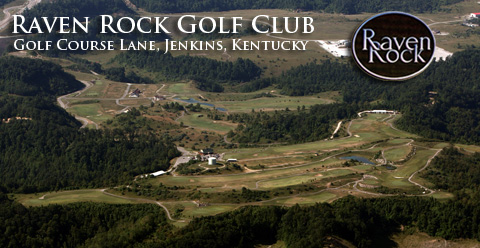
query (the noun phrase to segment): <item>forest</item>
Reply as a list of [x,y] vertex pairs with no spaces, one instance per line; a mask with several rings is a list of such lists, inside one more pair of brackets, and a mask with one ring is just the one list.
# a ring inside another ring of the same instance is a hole
[[43,1],[31,9],[26,10],[23,14],[27,20],[36,17],[74,17],[78,18],[89,17],[95,17],[99,15],[105,15],[117,13],[129,14],[133,14],[133,11],[128,8],[122,0],[55,0],[51,1]]
[[9,56],[9,57],[0,57],[0,68],[2,68],[2,73],[0,73],[0,92],[9,92],[7,93],[28,96],[34,96],[39,94],[56,96],[61,95],[78,90],[84,87],[84,85],[75,79],[72,75],[65,73],[59,65],[50,62],[46,62],[39,60],[16,58],[18,57]]
[[351,104],[365,104],[371,102],[377,102],[371,107],[382,109],[394,109],[402,112],[402,118],[396,122],[397,128],[429,138],[472,144],[480,144],[480,107],[478,99],[480,99],[480,82],[477,77],[480,73],[480,68],[476,65],[480,64],[480,49],[470,49],[455,53],[448,61],[434,62],[426,71],[415,78],[402,83],[380,82],[369,77],[352,65],[328,60],[319,63],[315,61],[305,65],[301,65],[284,72],[281,76],[251,81],[246,83],[239,87],[239,91],[248,92],[256,91],[272,85],[279,89],[282,94],[295,96],[312,95],[322,92],[333,91],[341,91],[343,98],[343,102]]
[[356,113],[369,107],[355,104],[330,104],[326,105],[313,105],[308,110],[304,107],[298,107],[297,111],[291,111],[287,109],[282,111],[274,111],[274,113],[265,112],[245,113],[233,113],[227,116],[226,119],[240,124],[234,132],[230,132],[229,135],[235,141],[241,144],[278,142],[297,143],[303,143],[327,138],[332,132],[331,128],[337,120],[354,118],[357,114]]
[[0,0],[0,6],[3,6],[9,3],[15,1],[13,0]]
[[130,181],[139,174],[152,172],[168,168],[170,160],[180,154],[168,137],[160,137],[128,128],[117,128],[102,130],[79,129],[81,124],[64,110],[54,104],[56,96],[80,89],[84,86],[56,65],[46,61],[11,57],[1,57],[0,62],[7,69],[1,74],[0,89],[0,146],[0,188],[7,192],[21,192],[26,193],[64,189],[113,186]]
[[419,13],[439,11],[443,10],[445,5],[461,2],[461,0],[425,0],[409,1],[379,0],[358,1],[352,0],[305,0],[301,1],[291,0],[283,0],[279,1],[273,0],[241,0],[237,1],[219,0],[204,0],[192,2],[188,0],[132,0],[130,1],[138,7],[143,8],[150,12],[172,13],[191,12],[225,11],[243,9],[288,9],[310,11],[323,11],[332,13],[355,14],[366,12],[375,13],[373,12],[393,11],[415,12]]
[[338,200],[333,203],[318,203],[312,206],[301,207],[297,205],[289,208],[274,206],[247,206],[234,211],[208,217],[196,218],[185,227],[177,229],[167,222],[162,208],[152,204],[116,205],[92,203],[80,203],[26,208],[0,192],[0,231],[5,234],[0,236],[0,247],[83,247],[88,246],[119,247],[252,247],[259,244],[270,245],[282,240],[288,247],[324,247],[330,245],[328,237],[338,237],[348,241],[357,247],[396,247],[395,242],[391,240],[392,235],[399,232],[401,224],[406,233],[412,233],[418,230],[432,236],[450,239],[466,238],[480,240],[480,210],[478,197],[466,202],[448,201],[443,203],[428,197],[390,197],[363,199],[350,196]]
[[11,200],[4,194],[0,193],[0,241],[0,247],[132,247],[138,243],[164,239],[166,234],[170,234],[172,227],[167,221],[164,210],[156,205],[152,204],[135,204],[121,205],[90,203],[79,203],[64,205],[51,205],[43,207],[27,208],[20,204]]
[[[170,53],[143,51],[130,51],[117,55],[113,60],[123,65],[128,65],[147,70],[150,72],[156,72],[165,78],[170,80],[175,79],[193,79],[204,84],[207,82],[220,83],[225,83],[246,82],[257,78],[261,75],[262,71],[255,63],[248,59],[242,59],[240,58],[233,62],[223,62],[211,59],[201,57],[183,56],[184,55],[173,57]],[[216,90],[219,87],[212,86],[204,88]]]
[[457,199],[477,197],[480,192],[480,169],[478,165],[480,164],[480,153],[469,154],[453,147],[448,147],[443,149],[439,156],[435,157],[430,166],[422,173],[422,177],[426,178],[428,181],[433,183],[437,189],[444,190],[455,193]]

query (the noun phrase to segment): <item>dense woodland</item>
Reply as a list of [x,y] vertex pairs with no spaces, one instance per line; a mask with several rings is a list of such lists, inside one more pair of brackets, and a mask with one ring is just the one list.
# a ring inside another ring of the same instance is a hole
[[45,62],[41,60],[23,59],[15,57],[4,57],[0,59],[0,68],[2,68],[2,73],[0,73],[0,92],[9,92],[7,93],[26,96],[45,95],[61,95],[78,90],[84,87],[84,85],[76,80],[72,75],[65,73],[59,65],[52,63]]
[[[55,64],[41,60],[23,59],[11,57],[1,57],[0,62],[8,70],[1,74],[0,92],[0,188],[7,192],[34,192],[83,187],[98,187],[113,186],[130,181],[137,175],[169,168],[169,160],[180,154],[167,137],[161,138],[145,133],[140,133],[133,129],[79,130],[80,124],[70,115],[54,103],[56,95],[67,93],[80,88],[82,84],[64,72]],[[16,121],[16,117],[24,118]]]
[[480,210],[478,199],[467,202],[450,201],[442,203],[432,198],[422,197],[394,197],[366,199],[347,197],[336,201],[332,204],[325,203],[307,207],[296,206],[288,208],[274,206],[248,207],[218,215],[195,219],[185,227],[177,230],[167,223],[163,209],[153,204],[129,205],[115,205],[88,203],[80,203],[64,205],[51,205],[44,207],[26,208],[0,194],[0,231],[6,235],[0,236],[0,246],[5,247],[76,247],[80,246],[127,247],[250,247],[259,244],[269,245],[281,240],[289,247],[323,247],[331,242],[326,238],[334,236],[347,240],[357,247],[395,247],[395,243],[389,238],[403,226],[406,231],[411,233],[419,230],[433,236],[449,239],[462,238],[480,239]]
[[81,19],[84,17],[95,17],[99,15],[106,15],[116,13],[132,14],[134,12],[128,8],[122,0],[53,0],[51,1],[43,1],[31,9],[29,9],[22,13],[26,19],[30,19],[34,17],[75,17]]
[[373,0],[364,1],[346,0],[306,0],[302,1],[292,0],[283,0],[279,1],[273,0],[241,0],[237,1],[219,0],[205,0],[192,2],[188,0],[130,0],[138,7],[143,8],[151,12],[174,13],[186,12],[223,11],[242,9],[291,9],[296,10],[298,9],[308,11],[312,10],[347,14],[355,14],[365,12],[401,11],[421,13],[439,11],[446,5],[459,2],[462,0],[419,0],[415,1]]
[[453,192],[457,195],[457,198],[469,198],[472,196],[478,196],[480,193],[480,153],[470,154],[452,147],[448,147],[443,149],[439,156],[435,157],[431,164],[421,176],[427,179],[434,184],[436,188]]
[[64,205],[51,205],[44,207],[27,208],[16,202],[9,200],[4,194],[0,193],[0,240],[0,247],[105,247],[132,247],[136,244],[156,240],[163,240],[173,227],[167,221],[164,210],[153,204],[140,204],[118,205],[91,203],[80,203]]
[[329,104],[327,105],[317,105],[311,106],[308,110],[303,107],[298,107],[297,111],[283,110],[285,111],[275,111],[274,113],[262,112],[243,114],[234,113],[227,116],[226,119],[237,123],[241,123],[234,132],[229,133],[233,140],[242,144],[255,143],[278,142],[300,143],[318,140],[326,138],[332,134],[331,128],[335,125],[336,120],[354,118],[359,111],[368,107],[355,104]]
[[185,56],[181,56],[173,57],[170,53],[142,51],[130,51],[117,55],[113,60],[119,63],[132,66],[152,72],[156,72],[167,79],[194,79],[200,82],[209,81],[216,83],[231,82],[245,82],[260,77],[262,70],[249,59],[238,59],[234,62],[223,62],[211,59],[201,57]]
[[255,91],[273,85],[278,88],[282,94],[297,96],[310,95],[328,91],[340,91],[343,96],[343,102],[351,104],[363,104],[376,101],[373,108],[383,108],[399,110],[404,116],[395,124],[404,130],[430,138],[466,143],[480,144],[480,107],[478,99],[480,99],[480,82],[477,77],[480,73],[480,68],[476,65],[480,64],[480,49],[469,49],[465,51],[456,53],[448,60],[433,63],[426,71],[415,78],[402,83],[394,83],[380,82],[369,77],[352,65],[328,60],[321,63],[315,62],[293,68],[276,77],[251,81],[241,86],[240,90],[244,92]]
[[3,6],[9,3],[15,1],[13,0],[0,0],[0,6]]

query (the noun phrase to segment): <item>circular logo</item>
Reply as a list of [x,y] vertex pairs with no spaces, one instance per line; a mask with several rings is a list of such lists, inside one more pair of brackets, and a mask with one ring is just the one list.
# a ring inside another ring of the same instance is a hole
[[358,66],[368,74],[378,79],[392,81],[399,81],[408,79],[416,76],[425,70],[434,59],[435,39],[433,34],[428,26],[420,19],[412,15],[401,12],[386,12],[374,16],[363,23],[355,32],[352,42],[352,54]]

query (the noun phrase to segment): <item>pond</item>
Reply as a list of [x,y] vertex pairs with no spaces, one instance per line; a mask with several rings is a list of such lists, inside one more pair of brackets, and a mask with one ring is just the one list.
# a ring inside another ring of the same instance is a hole
[[359,156],[348,156],[346,157],[340,157],[340,159],[351,160],[356,160],[360,162],[368,164],[374,165],[376,164],[372,162],[367,159],[367,158]]
[[188,103],[194,104],[199,103],[201,105],[202,105],[215,108],[215,109],[220,111],[225,112],[228,110],[224,108],[216,108],[215,105],[208,103],[202,102],[192,98],[188,99],[174,98],[176,100],[182,101]]
[[394,170],[398,168],[392,165],[385,165],[385,168],[388,170]]

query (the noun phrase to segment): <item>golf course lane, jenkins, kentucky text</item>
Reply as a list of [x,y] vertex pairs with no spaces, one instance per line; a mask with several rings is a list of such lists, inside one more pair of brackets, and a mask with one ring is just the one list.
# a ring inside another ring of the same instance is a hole
[[430,29],[424,22],[412,15],[400,12],[387,12],[375,16],[369,19],[360,26],[355,33],[352,44],[352,53],[357,64],[368,74],[379,79],[386,80],[405,80],[413,77],[425,70],[432,61],[435,48],[435,39]]

